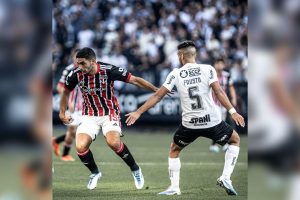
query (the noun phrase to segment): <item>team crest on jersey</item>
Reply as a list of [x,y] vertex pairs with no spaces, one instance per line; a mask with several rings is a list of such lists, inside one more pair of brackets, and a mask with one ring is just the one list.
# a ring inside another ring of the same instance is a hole
[[108,76],[106,75],[100,77],[100,82],[103,84],[107,82]]
[[201,75],[200,68],[193,68],[188,70],[189,76],[190,77],[197,76]]
[[188,72],[186,70],[182,70],[180,73],[180,75],[182,78],[186,78],[188,76]]

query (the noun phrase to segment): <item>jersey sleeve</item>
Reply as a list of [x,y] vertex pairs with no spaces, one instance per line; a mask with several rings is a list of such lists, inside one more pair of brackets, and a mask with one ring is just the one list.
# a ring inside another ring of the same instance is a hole
[[209,75],[208,75],[209,77],[208,82],[210,86],[213,82],[219,81],[218,80],[217,74],[215,69],[211,66],[209,70]]
[[67,75],[66,80],[64,84],[64,86],[67,90],[71,91],[75,88],[78,83],[78,80],[76,72],[75,74],[74,71],[72,71]]
[[118,80],[119,81],[128,82],[131,76],[131,73],[126,70],[127,69],[116,67],[117,66],[112,66],[112,68],[110,70],[110,75],[112,80],[114,81]]
[[67,68],[65,69],[64,69],[60,78],[58,82],[59,85],[64,85],[65,82],[68,74],[69,74],[71,70],[68,70]]
[[171,92],[175,85],[176,81],[176,75],[174,70],[171,72],[170,72],[166,79],[166,80],[163,85],[168,90]]

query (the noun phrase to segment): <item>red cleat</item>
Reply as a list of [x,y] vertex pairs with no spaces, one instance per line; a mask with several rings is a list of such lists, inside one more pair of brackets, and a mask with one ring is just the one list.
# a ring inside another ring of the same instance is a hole
[[55,138],[53,138],[52,141],[53,150],[55,154],[55,155],[60,156],[61,152],[60,151],[60,146],[55,140]]

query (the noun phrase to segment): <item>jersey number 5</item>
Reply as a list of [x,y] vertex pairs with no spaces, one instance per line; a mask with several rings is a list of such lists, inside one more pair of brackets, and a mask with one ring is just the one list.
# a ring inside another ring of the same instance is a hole
[[199,88],[197,86],[193,86],[193,87],[188,88],[189,98],[192,100],[194,100],[198,103],[192,103],[191,105],[193,110],[194,109],[203,109],[202,99],[200,95],[194,93],[199,91]]

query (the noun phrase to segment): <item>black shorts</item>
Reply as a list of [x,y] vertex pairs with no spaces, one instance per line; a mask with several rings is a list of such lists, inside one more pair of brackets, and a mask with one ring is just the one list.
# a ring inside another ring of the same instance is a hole
[[181,124],[177,130],[176,131],[173,137],[173,142],[177,145],[181,147],[184,147],[188,145],[194,141],[199,137],[204,137],[208,138],[221,145],[225,145],[227,143],[231,136],[233,132],[233,128],[226,123],[226,122],[222,121],[221,123],[215,126],[209,128],[199,129],[190,129],[185,127]]

